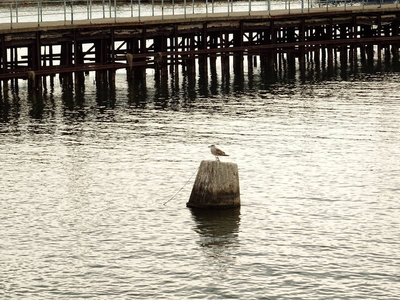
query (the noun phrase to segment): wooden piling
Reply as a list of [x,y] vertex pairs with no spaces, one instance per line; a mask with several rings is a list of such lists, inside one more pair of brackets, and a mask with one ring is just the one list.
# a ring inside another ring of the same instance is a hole
[[200,165],[192,191],[186,206],[196,208],[206,208],[221,209],[239,207],[240,205],[240,194],[238,170],[237,164],[233,163],[214,161],[202,161]]

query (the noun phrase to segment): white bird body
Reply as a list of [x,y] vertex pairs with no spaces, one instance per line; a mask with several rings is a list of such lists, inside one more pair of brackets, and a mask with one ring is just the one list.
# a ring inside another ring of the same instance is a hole
[[214,145],[210,145],[209,147],[211,151],[211,153],[215,156],[218,161],[219,161],[219,156],[230,156],[228,155],[223,151],[218,148]]

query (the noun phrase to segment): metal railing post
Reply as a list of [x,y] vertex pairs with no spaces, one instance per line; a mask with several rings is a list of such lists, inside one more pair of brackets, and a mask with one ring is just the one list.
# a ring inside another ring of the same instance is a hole
[[72,25],[74,20],[73,15],[73,0],[70,0],[71,15],[71,23]]
[[12,3],[10,3],[10,18],[11,30],[13,27],[13,12]]
[[15,8],[16,12],[16,23],[20,22],[19,21],[18,6],[18,0],[16,0]]
[[186,20],[186,0],[184,0],[184,17]]
[[249,15],[251,15],[251,0],[249,0],[249,6],[248,11],[249,9]]
[[131,13],[131,17],[133,17],[133,0],[131,0],[130,3]]
[[63,0],[63,4],[64,8],[63,6],[64,14],[64,26],[66,23],[66,0]]
[[116,0],[114,0],[114,21],[116,24],[117,20],[117,7]]
[[38,3],[37,14],[37,18],[38,28],[40,25],[40,2],[42,1],[39,0]]
[[141,2],[142,1],[138,0],[138,19],[140,22],[141,12]]
[[92,3],[93,5],[92,0],[90,0],[90,4],[89,2],[90,6],[90,24],[92,24]]

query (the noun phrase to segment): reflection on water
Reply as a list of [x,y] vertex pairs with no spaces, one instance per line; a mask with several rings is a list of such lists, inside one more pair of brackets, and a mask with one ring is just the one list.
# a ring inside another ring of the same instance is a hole
[[209,248],[210,252],[209,251],[210,256],[218,256],[222,254],[226,248],[238,246],[238,236],[240,221],[240,209],[212,210],[191,208],[192,217],[196,224],[195,230],[199,235],[200,239],[199,243],[201,247]]
[[199,105],[198,99],[246,93],[262,90],[272,90],[276,84],[288,84],[313,82],[349,80],[365,73],[394,72],[400,71],[400,65],[397,59],[390,56],[382,60],[375,60],[360,61],[358,65],[350,64],[342,65],[337,61],[331,66],[310,61],[304,70],[299,70],[299,66],[286,61],[280,62],[275,69],[263,64],[257,57],[245,57],[243,66],[232,65],[230,70],[221,72],[218,63],[209,65],[208,69],[197,67],[196,71],[190,72],[184,69],[179,74],[172,71],[165,76],[159,76],[158,72],[149,72],[145,78],[138,77],[131,81],[127,81],[124,70],[118,72],[115,80],[103,81],[96,80],[97,75],[92,72],[85,75],[79,74],[72,79],[72,76],[62,78],[58,81],[55,76],[49,76],[43,79],[43,89],[30,89],[26,81],[19,80],[3,84],[3,90],[0,94],[0,120],[6,122],[16,119],[27,102],[29,106],[29,117],[37,120],[51,118],[51,114],[56,106],[55,99],[60,94],[66,116],[84,119],[88,104],[91,108],[96,107],[100,113],[107,109],[113,109],[117,104],[118,94],[123,93],[127,101],[122,104],[130,107],[143,108],[169,109],[177,110]]
[[[199,72],[160,77],[150,72],[145,79],[128,82],[125,73],[117,73],[114,80],[101,85],[93,72],[72,81],[47,78],[42,90],[30,90],[25,81],[11,82],[0,96],[0,235],[0,296],[16,299],[189,299],[317,299],[323,297],[333,299],[394,299],[400,294],[398,267],[400,226],[398,217],[400,176],[398,165],[400,158],[399,130],[400,98],[399,74],[393,64],[385,74],[386,61],[382,60],[382,69],[375,67],[367,72],[333,65],[330,71],[325,67],[310,67],[303,73],[284,65],[274,71],[258,63],[224,72],[210,68],[206,74]],[[241,175],[241,209],[220,211],[192,210],[186,208],[191,186],[188,181],[202,159],[212,159],[207,146],[213,143],[221,145],[231,155],[227,160],[238,164]],[[177,191],[181,192],[167,205],[162,204]]]

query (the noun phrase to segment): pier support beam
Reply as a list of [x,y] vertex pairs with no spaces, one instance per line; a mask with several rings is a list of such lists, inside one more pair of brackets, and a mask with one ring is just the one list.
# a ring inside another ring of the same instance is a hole
[[1,56],[0,73],[0,74],[5,73],[7,73],[8,66],[7,65],[7,60],[8,62],[7,55],[7,49],[5,43],[5,36],[3,35],[2,34],[0,38],[1,54],[0,52]]

